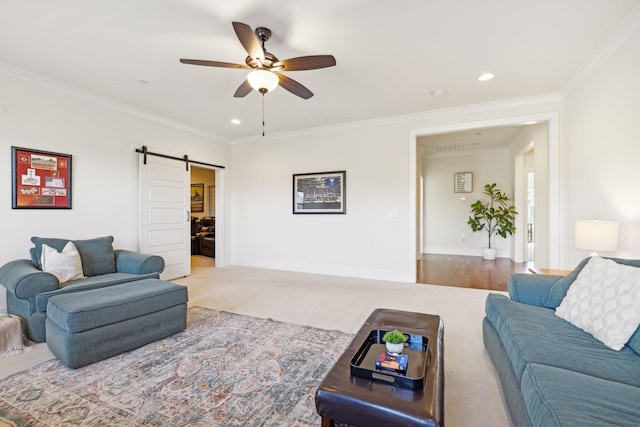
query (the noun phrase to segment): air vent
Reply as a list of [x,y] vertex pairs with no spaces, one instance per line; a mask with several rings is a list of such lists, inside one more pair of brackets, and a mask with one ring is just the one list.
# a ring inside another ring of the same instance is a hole
[[465,147],[465,144],[458,144],[456,145],[448,145],[436,146],[434,150],[434,152],[439,153],[444,153],[457,152],[464,151]]

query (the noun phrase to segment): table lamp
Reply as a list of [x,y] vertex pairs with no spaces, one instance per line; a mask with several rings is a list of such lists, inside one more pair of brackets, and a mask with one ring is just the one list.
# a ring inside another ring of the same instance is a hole
[[595,220],[576,220],[574,227],[574,246],[579,249],[586,249],[591,251],[590,256],[598,256],[597,251],[616,251],[618,247],[618,241],[619,223],[611,221],[601,221],[597,219]]

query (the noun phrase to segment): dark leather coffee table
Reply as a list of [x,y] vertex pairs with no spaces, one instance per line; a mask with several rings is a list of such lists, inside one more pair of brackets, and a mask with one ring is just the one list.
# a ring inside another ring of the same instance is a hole
[[[399,426],[444,427],[444,394],[443,323],[440,316],[387,309],[377,309],[371,314],[348,347],[329,372],[318,388],[315,398],[317,412],[322,418],[322,427],[334,426],[335,422],[357,426],[380,427]],[[371,331],[377,329],[389,330],[397,328],[405,333],[421,335],[429,338],[427,356],[430,360],[422,389],[418,390],[406,389],[392,384],[367,379],[351,375],[350,361]]]

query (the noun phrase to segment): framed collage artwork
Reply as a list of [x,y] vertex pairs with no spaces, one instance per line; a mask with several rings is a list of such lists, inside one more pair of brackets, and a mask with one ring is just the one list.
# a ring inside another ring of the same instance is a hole
[[12,147],[12,209],[72,209],[72,155],[17,147]]

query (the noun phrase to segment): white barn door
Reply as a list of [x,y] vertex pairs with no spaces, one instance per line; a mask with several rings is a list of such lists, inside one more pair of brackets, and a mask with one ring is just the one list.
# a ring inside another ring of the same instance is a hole
[[140,238],[140,252],[162,256],[165,261],[166,267],[160,278],[167,280],[190,275],[190,174],[186,169],[185,162],[151,155],[146,156],[146,166],[144,162],[144,155],[139,155]]

